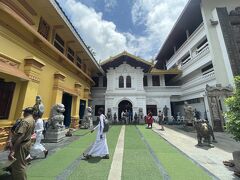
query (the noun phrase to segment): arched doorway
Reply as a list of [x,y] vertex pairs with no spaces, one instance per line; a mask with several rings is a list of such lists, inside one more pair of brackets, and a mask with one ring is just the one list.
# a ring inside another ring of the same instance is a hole
[[127,109],[128,113],[129,111],[132,119],[132,116],[133,112],[132,107],[132,103],[131,102],[127,100],[125,100],[121,101],[118,105],[118,116],[120,120],[121,116],[121,112],[123,111],[126,111]]

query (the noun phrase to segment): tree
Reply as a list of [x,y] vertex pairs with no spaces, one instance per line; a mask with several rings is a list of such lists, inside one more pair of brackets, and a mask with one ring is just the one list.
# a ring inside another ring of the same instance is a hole
[[237,141],[240,141],[240,76],[236,76],[235,79],[235,90],[233,94],[234,95],[230,97],[225,100],[225,104],[227,105],[229,109],[226,113],[226,118],[227,116],[228,121],[226,124],[226,128],[228,132],[232,134],[234,139]]

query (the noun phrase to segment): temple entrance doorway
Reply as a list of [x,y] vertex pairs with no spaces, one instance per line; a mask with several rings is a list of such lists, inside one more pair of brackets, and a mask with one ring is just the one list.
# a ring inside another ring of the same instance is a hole
[[71,117],[72,101],[72,95],[69,94],[64,92],[62,98],[62,104],[64,104],[65,108],[65,112],[63,113],[64,117],[64,125],[67,127],[69,127],[71,123]]
[[121,101],[118,105],[118,116],[120,121],[122,117],[121,116],[122,111],[126,111],[125,112],[127,111],[127,115],[129,116],[131,122],[131,120],[133,115],[132,104],[131,102],[127,100],[125,100]]

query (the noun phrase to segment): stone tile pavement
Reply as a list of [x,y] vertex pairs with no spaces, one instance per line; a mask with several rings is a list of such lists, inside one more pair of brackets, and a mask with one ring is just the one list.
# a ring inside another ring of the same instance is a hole
[[196,146],[197,142],[196,133],[194,132],[188,132],[184,131],[178,126],[165,126],[165,131],[161,131],[158,124],[154,123],[153,127],[153,131],[157,133],[167,141],[181,151],[195,162],[209,171],[215,176],[222,180],[229,180],[240,179],[233,175],[233,171],[224,166],[222,162],[224,160],[228,160],[232,159],[232,152],[240,149],[240,143],[235,142],[230,135],[226,133],[218,132],[214,133],[216,139],[219,143],[214,143],[215,147],[213,148],[204,147],[200,147]]

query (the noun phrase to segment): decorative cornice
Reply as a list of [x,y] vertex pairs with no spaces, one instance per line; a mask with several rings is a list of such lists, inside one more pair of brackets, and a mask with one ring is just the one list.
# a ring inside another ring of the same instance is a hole
[[111,55],[108,59],[107,59],[101,62],[100,65],[103,65],[109,62],[113,61],[117,58],[123,55],[129,56],[130,57],[136,60],[149,65],[151,66],[154,64],[141,58],[137,56],[131,54],[126,51],[123,51],[123,52],[117,55],[112,57]]
[[83,85],[79,82],[75,82],[75,87],[76,89],[80,89],[82,86]]
[[32,74],[29,74],[28,76],[30,80],[36,83],[40,83],[40,78]]
[[21,62],[16,59],[15,59],[4,54],[0,52],[0,61],[5,63],[13,67],[18,68],[21,63]]
[[26,57],[25,60],[25,66],[29,66],[34,67],[40,70],[42,70],[42,67],[46,66],[45,65],[45,63],[44,63],[37,58],[33,56],[28,56],[30,57]]
[[18,0],[19,3],[33,16],[37,16],[37,14],[35,10],[25,1],[27,0]]
[[1,0],[0,4],[1,3],[2,3],[9,7],[11,9],[19,16],[30,25],[35,25],[34,21],[23,11],[11,0]]
[[55,74],[54,72],[54,79],[55,79],[59,80],[64,81],[66,77],[66,75],[60,72],[56,72]]

